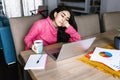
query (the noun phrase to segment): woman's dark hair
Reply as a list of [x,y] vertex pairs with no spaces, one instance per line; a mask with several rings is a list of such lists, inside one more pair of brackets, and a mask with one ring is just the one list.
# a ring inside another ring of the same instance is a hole
[[[58,13],[62,11],[66,11],[70,12],[70,17],[69,21],[70,25],[72,25],[75,30],[77,31],[77,26],[72,12],[68,7],[63,7],[65,6],[56,8],[52,11],[51,10],[50,17],[53,21],[55,19],[54,14],[56,11]],[[71,36],[67,33],[65,31],[66,28],[64,27],[58,27],[57,38],[57,42],[68,42],[70,37]]]

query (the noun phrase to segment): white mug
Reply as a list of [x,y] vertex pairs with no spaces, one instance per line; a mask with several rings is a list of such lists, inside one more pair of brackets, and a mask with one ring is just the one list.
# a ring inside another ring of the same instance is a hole
[[43,41],[41,40],[35,40],[34,43],[33,47],[32,45],[32,50],[37,53],[42,53],[43,49]]

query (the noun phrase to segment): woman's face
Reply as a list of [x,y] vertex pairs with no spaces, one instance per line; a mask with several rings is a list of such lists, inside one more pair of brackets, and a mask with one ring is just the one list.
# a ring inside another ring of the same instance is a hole
[[59,13],[55,12],[54,15],[55,18],[53,22],[56,27],[59,26],[63,26],[64,23],[69,21],[70,17],[70,15],[69,11],[60,11],[62,12],[57,12]]

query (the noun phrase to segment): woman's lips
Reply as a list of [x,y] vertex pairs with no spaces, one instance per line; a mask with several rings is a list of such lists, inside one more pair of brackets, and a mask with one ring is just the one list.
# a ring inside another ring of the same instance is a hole
[[61,25],[63,25],[63,22],[60,22]]

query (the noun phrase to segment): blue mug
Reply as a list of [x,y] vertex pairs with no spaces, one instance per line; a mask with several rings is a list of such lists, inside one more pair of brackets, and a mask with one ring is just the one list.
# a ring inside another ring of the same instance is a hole
[[32,50],[36,53],[42,53],[43,49],[43,41],[41,40],[35,40],[34,43],[33,47],[32,45]]

